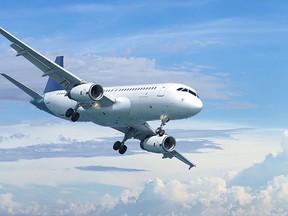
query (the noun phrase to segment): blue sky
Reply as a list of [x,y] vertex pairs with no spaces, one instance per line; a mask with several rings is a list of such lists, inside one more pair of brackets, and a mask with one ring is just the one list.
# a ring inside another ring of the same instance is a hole
[[[175,160],[162,160],[161,156],[139,151],[138,141],[128,141],[128,154],[122,157],[114,154],[110,145],[123,136],[116,131],[87,123],[74,124],[60,120],[39,111],[29,104],[29,98],[3,78],[0,87],[0,173],[0,214],[17,215],[38,215],[42,213],[62,215],[135,215],[140,214],[189,215],[191,211],[197,214],[209,214],[211,209],[222,215],[249,213],[253,215],[253,209],[264,209],[259,215],[281,214],[286,211],[288,180],[286,166],[288,162],[287,147],[287,115],[286,85],[288,78],[287,69],[287,13],[288,3],[284,1],[196,0],[182,1],[88,1],[2,1],[0,11],[1,26],[51,59],[58,55],[65,55],[65,68],[83,79],[96,82],[103,86],[163,82],[181,82],[196,89],[204,103],[204,108],[200,114],[190,119],[170,122],[166,130],[178,140],[177,148],[198,166],[187,173],[186,167]],[[46,81],[34,66],[21,57],[16,58],[5,38],[0,37],[0,71],[8,74],[42,93]],[[164,204],[170,203],[171,209],[160,208]],[[266,206],[269,199],[276,201]],[[266,173],[256,177],[253,173]],[[150,123],[156,127],[160,122]],[[152,206],[148,210],[142,206]],[[42,198],[45,193],[48,199]]]

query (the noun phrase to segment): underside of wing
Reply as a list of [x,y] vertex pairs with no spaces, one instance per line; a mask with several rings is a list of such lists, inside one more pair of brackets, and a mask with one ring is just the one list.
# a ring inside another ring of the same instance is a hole
[[123,145],[127,138],[128,139],[133,138],[141,140],[140,145],[143,150],[144,150],[155,153],[159,153],[163,154],[163,158],[170,158],[170,159],[174,157],[181,161],[189,166],[189,170],[196,165],[191,162],[185,157],[177,151],[175,149],[176,144],[176,140],[171,136],[167,135],[159,136],[159,134],[156,134],[152,128],[151,128],[147,122],[140,124],[136,124],[130,127],[127,127],[113,128],[125,134],[123,143]]
[[156,134],[155,133],[148,123],[146,122],[142,124],[136,124],[132,126],[128,127],[114,127],[114,129],[115,129],[125,134],[125,135],[128,134],[129,138],[132,138],[137,139],[141,141],[147,138],[152,136]]

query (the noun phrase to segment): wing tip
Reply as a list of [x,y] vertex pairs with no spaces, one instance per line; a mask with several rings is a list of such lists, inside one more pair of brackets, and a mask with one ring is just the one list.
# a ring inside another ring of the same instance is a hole
[[1,75],[6,78],[7,78],[8,75],[4,73],[0,73],[0,75]]
[[192,170],[190,169],[194,167],[196,168],[196,165],[192,164],[191,164],[188,169],[188,170]]

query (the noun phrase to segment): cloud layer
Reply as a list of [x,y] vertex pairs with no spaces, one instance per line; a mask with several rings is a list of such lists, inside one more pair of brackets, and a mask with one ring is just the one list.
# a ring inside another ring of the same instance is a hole
[[195,214],[196,215],[252,215],[256,216],[265,215],[287,215],[288,208],[287,204],[288,200],[288,176],[283,176],[274,177],[266,186],[253,193],[249,188],[241,186],[234,186],[228,187],[224,179],[215,177],[207,178],[199,178],[186,183],[174,179],[166,182],[158,178],[147,182],[141,192],[125,189],[117,199],[108,194],[101,197],[94,196],[99,202],[81,202],[75,203],[58,200],[51,204],[47,204],[43,205],[36,202],[31,202],[25,205],[14,201],[12,193],[4,193],[0,195],[0,213],[7,215],[164,215],[171,216],[179,215],[179,216]]
[[275,176],[285,175],[286,177],[288,174],[288,168],[287,170],[288,164],[288,131],[285,131],[284,134],[281,146],[281,151],[275,155],[271,154],[266,155],[264,160],[260,163],[255,164],[248,168],[241,171],[229,184],[234,185],[248,186],[256,190],[261,186],[265,186],[267,182],[272,180]]
[[[194,88],[202,98],[226,100],[238,95],[237,91],[231,90],[231,81],[228,75],[223,76],[223,73],[210,73],[211,68],[207,66],[203,65],[188,64],[179,66],[172,69],[166,68],[160,68],[155,60],[147,58],[121,57],[107,57],[93,54],[78,56],[67,54],[65,57],[65,66],[70,72],[87,81],[99,83],[104,86],[110,86],[127,85],[172,82],[176,82],[186,84]],[[25,59],[19,59],[6,53],[0,55],[2,64],[1,72],[7,73],[14,78],[40,93],[42,93],[47,79],[41,77],[42,72],[30,63],[25,61]],[[3,79],[3,84],[0,88],[0,99],[21,99],[28,98],[25,93],[19,94],[20,90],[15,86],[1,76],[0,79]],[[57,54],[45,54],[53,60]],[[20,72],[17,68],[21,68]]]

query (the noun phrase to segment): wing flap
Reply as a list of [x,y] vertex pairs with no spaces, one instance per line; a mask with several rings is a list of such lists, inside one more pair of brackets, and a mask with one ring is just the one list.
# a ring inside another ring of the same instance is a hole
[[65,69],[42,55],[30,47],[14,36],[2,28],[0,26],[0,33],[5,37],[12,42],[11,47],[17,52],[16,56],[22,56],[25,58],[37,67],[42,71],[44,76],[49,76],[62,86],[66,91],[69,91],[75,86],[86,82],[82,80]]

